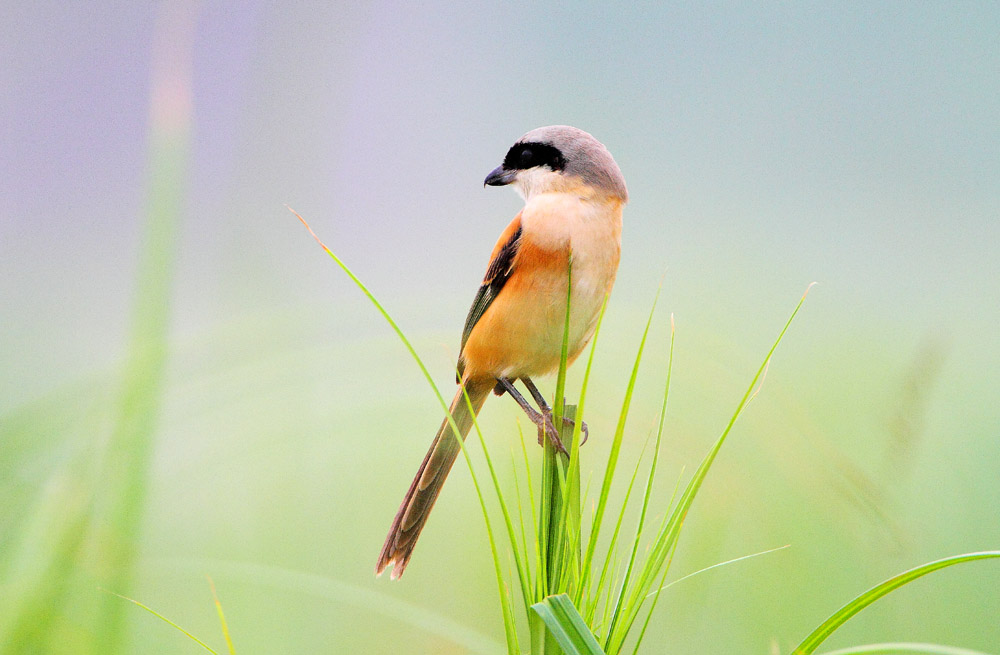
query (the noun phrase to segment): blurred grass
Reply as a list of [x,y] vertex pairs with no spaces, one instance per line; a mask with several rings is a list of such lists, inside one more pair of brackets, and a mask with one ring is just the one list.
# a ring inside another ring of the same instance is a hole
[[[102,491],[97,512],[100,536],[95,554],[102,570],[99,576],[112,589],[128,592],[133,586],[138,534],[141,529],[147,493],[149,469],[162,399],[165,366],[168,352],[167,338],[170,285],[176,227],[183,193],[179,185],[186,172],[186,142],[177,134],[154,131],[152,149],[152,179],[146,239],[142,254],[131,337],[129,341],[117,423],[108,440],[101,480]],[[123,605],[116,597],[105,599],[97,640],[112,653],[117,652],[123,633]]]
[[[149,154],[145,231],[139,256],[135,296],[116,423],[105,447],[93,527],[96,533],[92,553],[98,581],[116,594],[130,594],[136,578],[136,563],[148,489],[148,477],[161,406],[168,347],[171,289],[176,251],[176,236],[184,205],[187,178],[191,121],[191,55],[196,3],[189,1],[163,6],[154,37],[151,84]],[[126,605],[113,595],[103,596],[95,630],[95,644],[109,654],[119,652],[127,636],[125,628]]]
[[[149,503],[135,596],[210,642],[219,634],[203,575],[210,572],[220,586],[237,646],[265,652],[322,650],[331,647],[379,651],[406,645],[420,651],[471,652],[468,641],[432,630],[440,618],[411,622],[378,611],[399,601],[502,643],[488,553],[475,545],[485,543],[468,475],[459,467],[441,499],[420,560],[401,585],[370,581],[370,554],[384,536],[381,518],[396,508],[399,481],[426,446],[424,427],[440,420],[432,398],[391,334],[347,332],[347,314],[363,317],[368,310],[360,301],[336,299],[333,308],[307,308],[235,322],[179,343],[172,361]],[[827,613],[866,585],[919,561],[996,543],[996,525],[983,520],[975,505],[958,504],[955,491],[973,484],[989,508],[993,458],[970,459],[961,470],[965,480],[935,467],[961,453],[929,422],[921,450],[914,452],[915,475],[926,484],[892,489],[900,525],[924,527],[911,534],[903,552],[883,540],[876,520],[845,501],[829,483],[829,463],[795,419],[816,375],[786,352],[744,420],[741,437],[727,446],[704,489],[676,557],[671,580],[720,561],[783,543],[793,543],[781,556],[761,558],[749,566],[728,567],[669,588],[646,637],[655,646],[668,637],[683,652],[766,652],[773,636],[788,650]],[[96,376],[0,420],[0,438],[17,448],[2,461],[13,477],[3,476],[1,608],[12,606],[11,559],[38,507],[45,481],[73,457],[91,454],[95,431],[111,420],[104,406],[115,384]],[[952,643],[990,653],[999,636],[991,617],[998,610],[992,566],[920,581],[920,590],[885,599],[832,636],[829,647],[894,640]],[[718,385],[712,351],[700,351],[684,339],[678,348],[673,397],[675,437],[666,441],[656,495],[668,497],[682,465],[699,457],[712,435],[696,427],[699,416],[721,416],[726,402],[697,398],[696,389]],[[595,356],[587,413],[595,461],[607,451],[618,409],[608,382],[622,381],[616,317]],[[68,645],[50,652],[87,653],[79,631],[91,623],[97,584],[85,567],[62,608],[51,613],[53,633]],[[662,402],[662,379],[640,372],[624,457],[635,460]],[[135,652],[175,652],[178,636],[127,605]],[[492,448],[521,450],[515,426],[516,408],[488,403],[480,424]],[[450,332],[414,333],[413,341],[442,385],[451,384]],[[889,352],[877,361],[854,359],[856,371],[873,365],[889,373],[862,385],[892,400],[912,361]],[[836,452],[853,460],[878,433],[858,434],[833,419],[821,425]],[[291,577],[286,585],[254,567],[276,566],[347,585],[339,596]],[[385,379],[404,376],[393,412],[382,411]],[[647,355],[649,372],[665,370],[666,358],[652,344]],[[828,584],[803,596],[789,594],[819,576]],[[219,559],[245,561],[246,570],[225,567]],[[353,604],[362,588],[382,593]],[[985,443],[973,428],[966,448]],[[501,479],[512,481],[510,466],[500,466]],[[580,384],[579,372],[571,370],[570,389]],[[57,523],[72,505],[54,508]],[[799,328],[808,329],[813,314],[807,313]],[[531,447],[527,456],[535,463],[541,454]]]
[[4,558],[3,587],[4,591],[3,620],[0,624],[0,653],[46,653],[53,624],[57,621],[67,593],[67,582],[73,574],[81,547],[89,525],[93,492],[93,476],[79,470],[80,461],[72,461],[60,467],[50,476],[37,501],[30,507],[28,516],[16,534],[16,543],[4,548],[9,557]]
[[[164,7],[156,36],[158,58],[154,58],[150,110],[146,211],[128,341],[111,425],[90,423],[83,428],[89,435],[83,449],[69,448],[24,521],[3,579],[8,603],[0,629],[0,644],[5,653],[42,653],[60,649],[58,635],[65,626],[56,626],[67,611],[68,593],[81,576],[124,594],[132,588],[148,489],[149,470],[162,400],[167,354],[171,288],[176,251],[176,235],[185,197],[190,123],[190,48],[194,3],[186,2]],[[126,639],[125,604],[114,595],[101,595],[90,602],[97,607],[89,630],[84,629],[76,648],[79,652],[118,653]],[[27,436],[43,426],[15,423],[4,430]],[[98,438],[107,429],[108,439]]]

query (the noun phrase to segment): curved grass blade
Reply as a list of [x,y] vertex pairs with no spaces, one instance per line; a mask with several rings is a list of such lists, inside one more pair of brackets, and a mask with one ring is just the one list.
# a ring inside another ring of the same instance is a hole
[[153,558],[142,561],[147,570],[161,571],[168,574],[181,573],[187,575],[211,569],[215,578],[234,580],[261,588],[288,592],[345,605],[421,630],[453,645],[462,652],[484,655],[494,655],[503,648],[503,644],[475,628],[461,623],[444,614],[379,591],[370,585],[354,585],[337,579],[308,572],[256,563],[204,558]]
[[[576,494],[576,498],[565,504],[562,522],[569,535],[568,550],[576,555],[571,559],[573,580],[581,580],[582,572],[579,552],[582,544],[582,522],[581,499],[586,497],[586,493],[580,496],[580,451],[584,411],[592,365],[609,296],[605,295],[596,323],[578,400],[574,416],[574,426],[572,431],[569,467],[565,477]],[[569,589],[569,575],[565,575],[558,589],[572,591],[577,594],[576,590]]]
[[174,622],[142,603],[133,599],[106,589],[101,589],[107,593],[118,597],[134,604],[145,610],[185,635],[190,639],[195,642],[214,655],[218,655],[218,653],[202,641],[186,630]]
[[808,636],[803,641],[792,653],[792,655],[809,655],[814,652],[818,646],[838,628],[859,612],[887,594],[912,581],[927,574],[956,564],[986,559],[1000,558],[1000,551],[984,551],[954,556],[931,562],[899,574],[865,592],[844,606],[825,621]]
[[[525,525],[526,507],[522,500],[521,487],[517,471],[517,462],[513,450],[511,452],[511,470],[517,503],[519,529],[520,531],[520,543],[512,544],[512,548],[520,553],[522,560],[525,564],[525,569],[528,570],[532,558],[529,552],[527,530]],[[528,595],[533,594],[534,588],[529,576],[529,583],[533,587],[529,590],[522,589],[522,593]]]
[[664,423],[672,373],[675,339],[675,325],[673,313],[671,315],[669,353],[665,386],[651,464],[647,478],[643,501],[629,559],[619,593],[615,602],[615,608],[608,632],[613,633],[619,618],[625,594],[629,587],[636,558],[639,549],[655,476],[662,439]]
[[[621,567],[622,556],[619,552],[618,541],[629,501],[649,442],[648,437],[639,455],[621,503],[621,507],[608,547],[608,556],[605,561],[601,577],[598,582],[598,588],[602,588],[607,570],[620,571]],[[621,599],[628,585],[630,561],[620,581],[616,573],[615,579],[608,584],[603,625],[610,625],[608,633],[612,632],[621,608]],[[609,568],[608,563],[614,559],[613,563]],[[616,595],[614,589],[619,589]]]
[[606,655],[572,602],[566,594],[561,594],[554,596],[550,596],[530,607],[540,616],[548,630],[554,637],[566,655]]
[[690,573],[659,587],[654,591],[647,594],[646,598],[649,598],[683,581],[707,572],[711,570],[782,550],[789,548],[792,544],[787,544],[782,546],[742,556],[717,563]]
[[[641,644],[660,596],[659,590],[654,596],[648,608],[646,616],[634,646],[633,655],[637,655]],[[668,555],[666,566],[664,566],[660,578],[660,585],[662,586],[665,580],[677,546],[677,542],[674,542],[674,549]],[[674,494],[676,497],[677,488],[675,488]]]
[[[138,540],[143,527],[158,424],[167,382],[170,314],[179,238],[191,160],[192,106],[192,58],[198,13],[197,2],[177,2],[160,4],[154,33],[149,120],[146,207],[125,356],[115,421],[102,454],[102,472],[90,525],[101,537],[95,540],[96,578],[105,586],[130,593],[137,577]],[[121,652],[125,634],[125,607],[114,599],[102,597],[94,628],[94,641],[108,655]]]
[[[443,409],[454,435],[459,431],[448,405],[423,362],[412,345],[399,326],[367,287],[339,257],[320,239],[301,215],[289,207],[289,211],[294,214],[306,228],[315,240],[374,305],[402,342],[424,375]],[[483,495],[468,452],[464,440],[456,437],[467,464],[483,513],[496,572],[509,655],[515,655],[519,652],[513,614],[501,569],[500,559],[496,546],[496,541]],[[497,486],[497,492],[503,506],[503,499],[495,475],[494,482]],[[511,534],[513,530],[505,510],[505,517]],[[473,421],[482,443],[482,436],[477,423]],[[467,393],[463,393],[466,403],[470,403]]]
[[[525,604],[529,602],[530,577],[526,562],[522,562],[518,550],[515,530],[505,498],[484,438],[467,393],[463,388],[463,395],[473,417],[473,425],[483,452],[499,503],[515,561],[519,582]],[[474,485],[479,496],[493,555],[495,569],[500,589],[502,609],[504,616],[505,631],[508,643],[508,649],[513,655],[519,652],[513,611],[503,581],[499,553],[496,546],[495,538],[483,496],[477,481],[473,475]],[[464,443],[462,443],[462,451],[471,472],[472,463]]]
[[827,652],[823,655],[912,655],[920,654],[937,655],[991,655],[981,651],[935,644],[917,643],[881,643],[846,648]]
[[206,576],[209,583],[214,602],[220,622],[222,630],[230,655],[235,655],[235,650],[221,604],[216,591],[214,583],[210,577]]
[[372,303],[400,339],[424,375],[435,394],[439,402],[448,416],[450,424],[453,430],[457,431],[457,426],[448,411],[449,405],[441,394],[437,386],[429,372],[414,348],[399,326],[373,294],[367,287],[353,272],[318,236],[303,217],[290,207],[287,208],[303,224],[313,238]]
[[564,316],[564,328],[561,347],[561,352],[557,378],[557,383],[554,400],[553,415],[553,421],[556,426],[561,426],[565,389],[566,374],[568,366],[568,351],[571,313],[572,281],[572,256],[567,260],[567,281],[566,310]]
[[[604,513],[611,487],[624,433],[625,426],[644,348],[652,320],[659,294],[658,290],[646,324],[626,391],[606,467],[605,474],[593,519],[589,538],[584,556],[580,589],[587,589],[591,574],[591,567]],[[607,572],[607,559],[601,575],[601,581],[593,591],[593,598],[601,596],[601,588]],[[577,597],[582,598],[578,592]]]
[[576,427],[568,434],[562,416],[576,417],[576,426],[580,424],[581,417],[568,416],[567,412],[576,410],[565,406],[565,381],[568,364],[568,346],[570,326],[572,288],[572,257],[567,264],[567,286],[561,352],[553,408],[553,422],[559,434],[560,441],[565,444],[568,436],[570,441],[570,453],[558,452],[547,440],[544,444],[543,467],[544,492],[542,521],[544,521],[542,542],[546,567],[543,593],[547,595],[572,589],[579,579],[579,566],[577,549],[580,521],[580,493],[578,457],[574,460],[569,454],[578,454],[578,445],[572,443],[573,436],[580,437]]
[[760,390],[758,383],[765,375],[772,357],[805,301],[814,283],[809,285],[775,340],[753,378],[724,430],[699,466],[665,524],[654,540],[654,544],[640,574],[641,584],[636,584],[630,594],[627,613],[623,622],[616,626],[616,632],[608,635],[605,645],[608,651],[614,653],[618,652],[638,615],[640,607],[656,576],[676,547],[687,514],[710,469],[736,422],[748,404]]

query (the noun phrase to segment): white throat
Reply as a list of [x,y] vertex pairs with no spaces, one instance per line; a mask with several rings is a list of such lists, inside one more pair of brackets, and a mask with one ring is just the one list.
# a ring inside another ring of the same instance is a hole
[[567,185],[564,176],[545,167],[538,167],[519,171],[513,184],[515,188],[525,201],[529,200],[536,194],[556,191],[560,190]]

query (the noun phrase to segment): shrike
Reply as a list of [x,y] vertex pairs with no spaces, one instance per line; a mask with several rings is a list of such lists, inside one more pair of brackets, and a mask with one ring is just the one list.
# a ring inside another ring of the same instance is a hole
[[[449,408],[458,431],[453,432],[447,419],[441,425],[393,521],[376,566],[377,576],[392,564],[392,579],[401,576],[442,486],[461,448],[458,440],[465,438],[490,391],[510,394],[539,428],[539,439],[546,435],[561,449],[549,406],[530,378],[557,371],[560,362],[567,308],[567,283],[571,281],[568,351],[568,362],[572,364],[593,335],[601,306],[612,288],[619,263],[622,210],[628,199],[624,178],[607,148],[588,133],[570,126],[547,126],[528,132],[509,149],[501,165],[487,175],[485,185],[496,186],[513,185],[526,202],[524,207],[505,229],[494,247],[486,273],[465,322],[458,364],[459,388]],[[540,407],[537,412],[513,386],[520,379]]]

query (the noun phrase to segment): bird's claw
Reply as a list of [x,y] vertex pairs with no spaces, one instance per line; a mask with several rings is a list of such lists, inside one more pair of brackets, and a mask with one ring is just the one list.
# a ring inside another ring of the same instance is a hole
[[546,433],[549,440],[558,451],[568,456],[569,454],[559,437],[558,432],[556,431],[550,416],[543,416],[541,421],[538,425],[538,444],[543,446]]
[[[581,437],[580,446],[584,445],[587,441],[589,437],[589,429],[585,421],[581,422]],[[571,419],[564,417],[563,419],[564,425],[571,427],[575,426],[575,422]]]
[[[540,420],[536,422],[538,429],[538,441],[539,445],[543,445],[543,440],[546,434],[553,445],[562,453],[568,456],[569,454],[561,440],[558,432],[555,428],[551,414],[547,413],[539,416]],[[581,433],[582,437],[580,443],[581,447],[589,439],[589,429],[586,422],[581,422]],[[571,428],[575,426],[575,422],[571,419],[567,417],[563,417],[563,425]]]

